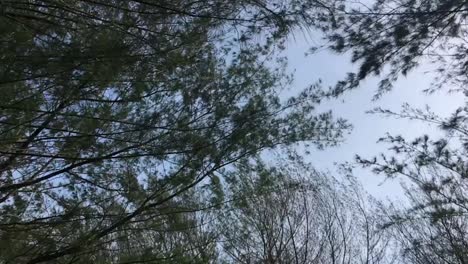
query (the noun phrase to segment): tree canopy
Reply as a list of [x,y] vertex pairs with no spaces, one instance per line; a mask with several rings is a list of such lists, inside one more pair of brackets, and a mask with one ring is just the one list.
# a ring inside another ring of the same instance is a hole
[[219,176],[217,172],[241,159],[254,155],[265,149],[301,142],[310,142],[320,147],[336,144],[349,126],[342,120],[334,119],[330,113],[317,113],[314,108],[320,101],[312,88],[286,100],[278,96],[291,82],[289,74],[284,70],[284,61],[274,56],[291,30],[311,23],[324,14],[313,1],[262,2],[258,1],[54,1],[2,1],[0,21],[1,50],[0,83],[2,92],[0,130],[0,237],[3,245],[12,245],[0,255],[1,262],[50,263],[73,262],[85,254],[90,261],[98,261],[104,249],[111,256],[125,230],[138,229],[140,224],[148,219],[161,219],[161,228],[171,224],[163,221],[183,195],[199,184]]
[[[446,134],[448,139],[436,139],[423,135],[412,141],[391,134],[381,139],[392,146],[389,152],[375,158],[356,157],[357,163],[389,178],[405,177],[408,205],[378,201],[368,196],[354,176],[335,177],[329,172],[320,172],[297,153],[296,145],[320,149],[337,145],[344,140],[352,125],[328,111],[318,111],[324,101],[360,86],[363,80],[375,75],[381,79],[375,98],[392,88],[397,79],[423,64],[432,63],[438,76],[426,91],[441,89],[465,91],[467,66],[466,25],[468,2],[460,0],[377,0],[369,4],[365,2],[305,0],[170,0],[37,0],[1,1],[0,9],[0,263],[317,263],[383,264],[398,263],[468,263],[467,210],[468,141],[467,108],[460,107],[449,118],[440,117],[429,109],[421,110],[406,105],[400,113],[376,107],[373,113],[437,124]],[[289,38],[298,30],[324,37],[330,50],[339,54],[349,54],[358,68],[326,92],[318,82],[290,96],[294,77],[287,68],[287,58],[282,53]]]

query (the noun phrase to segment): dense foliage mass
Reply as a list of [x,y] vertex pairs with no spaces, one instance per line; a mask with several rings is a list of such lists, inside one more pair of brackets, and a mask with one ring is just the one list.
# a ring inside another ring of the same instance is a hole
[[[336,179],[328,173],[320,173],[295,153],[293,146],[302,143],[320,148],[337,145],[351,126],[347,122],[316,110],[324,98],[341,96],[372,75],[382,75],[377,97],[390,89],[398,78],[424,63],[433,63],[438,77],[428,89],[463,90],[467,82],[466,17],[468,13],[468,2],[460,0],[378,0],[372,3],[343,1],[287,0],[192,1],[188,0],[72,0],[2,0],[0,8],[0,263],[366,263],[468,263],[467,189],[468,147],[467,108],[460,108],[449,118],[440,117],[430,111],[405,107],[401,113],[378,108],[375,113],[430,122],[439,125],[451,140],[422,136],[413,141],[390,135],[381,140],[393,145],[392,152],[373,159],[357,158],[358,163],[390,178],[406,178],[408,205],[379,202],[367,196],[353,176]],[[326,92],[316,84],[286,99],[284,91],[292,86],[292,77],[286,70],[286,59],[280,55],[288,38],[297,29],[323,35],[335,53],[349,53],[359,69]]]
[[[147,237],[136,231],[151,227],[163,232],[178,221],[171,216],[184,195],[197,184],[216,178],[220,169],[265,149],[305,141],[321,146],[334,145],[348,126],[342,120],[333,120],[330,113],[316,113],[314,109],[319,100],[311,89],[285,101],[277,95],[290,84],[290,79],[283,69],[283,62],[275,57],[289,31],[322,15],[316,8],[316,2],[293,1],[264,3],[253,1],[183,1],[2,1],[0,23],[1,48],[0,84],[2,89],[0,139],[0,238],[2,245],[0,260],[7,263],[71,262],[78,260],[84,263],[115,260],[116,253],[134,245],[120,241],[136,237]],[[180,234],[168,238],[182,244],[162,249],[155,246],[143,254],[163,258],[182,251],[191,262],[193,254],[181,246],[191,238]],[[148,234],[148,239],[160,240],[159,235]]]

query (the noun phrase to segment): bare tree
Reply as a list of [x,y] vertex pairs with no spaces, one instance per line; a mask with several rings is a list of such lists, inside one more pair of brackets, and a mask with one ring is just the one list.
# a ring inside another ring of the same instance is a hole
[[380,218],[373,213],[374,208],[368,207],[370,201],[363,197],[362,191],[354,180],[343,184],[327,175],[317,172],[304,163],[292,161],[288,164],[281,164],[272,168],[260,163],[254,170],[251,163],[235,174],[236,180],[231,195],[236,198],[236,202],[228,208],[220,228],[224,230],[222,239],[223,251],[232,262],[239,263],[366,263],[392,263],[388,233],[378,227]]

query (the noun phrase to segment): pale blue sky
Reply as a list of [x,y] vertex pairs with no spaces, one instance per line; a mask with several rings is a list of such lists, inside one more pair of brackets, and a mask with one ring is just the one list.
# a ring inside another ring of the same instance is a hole
[[[426,134],[437,136],[444,136],[437,128],[426,123],[392,118],[387,118],[377,115],[365,114],[366,111],[379,106],[383,108],[398,111],[404,103],[408,103],[412,106],[422,108],[429,105],[434,112],[442,116],[446,116],[464,103],[464,97],[459,94],[449,94],[443,91],[430,95],[425,94],[421,91],[428,87],[433,77],[430,73],[426,73],[428,67],[423,66],[410,73],[407,77],[401,79],[395,84],[395,89],[375,102],[371,100],[376,90],[378,78],[374,78],[364,81],[361,87],[344,95],[339,100],[323,102],[323,109],[331,109],[338,116],[348,119],[354,126],[352,133],[346,137],[346,142],[340,146],[322,151],[315,151],[307,156],[307,160],[313,163],[319,169],[334,171],[334,162],[352,161],[355,153],[367,157],[386,151],[389,145],[375,144],[377,140],[388,132],[394,135],[400,135],[411,139]],[[333,84],[344,76],[352,67],[347,56],[333,54],[327,51],[323,51],[309,56],[304,56],[313,41],[297,36],[294,40],[289,41],[285,54],[289,60],[289,69],[295,71],[295,78],[294,89],[301,89],[321,78],[324,86]],[[368,192],[379,198],[390,197],[400,197],[402,191],[397,180],[384,181],[384,177],[374,175],[367,170],[357,170],[356,175]]]

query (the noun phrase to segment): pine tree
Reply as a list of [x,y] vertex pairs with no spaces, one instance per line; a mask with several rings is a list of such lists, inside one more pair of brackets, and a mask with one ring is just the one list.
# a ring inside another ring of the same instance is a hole
[[435,0],[431,1],[421,0],[377,0],[369,4],[363,1],[349,3],[345,1],[335,9],[335,22],[330,26],[326,38],[331,42],[330,47],[334,52],[351,54],[352,62],[358,64],[358,70],[349,74],[345,80],[341,81],[329,92],[333,95],[339,95],[345,91],[358,87],[362,80],[373,75],[380,75],[381,79],[376,96],[378,97],[392,88],[395,81],[401,76],[406,75],[422,63],[433,63],[438,77],[434,80],[433,87],[427,87],[426,91],[432,91],[439,88],[452,89],[463,89],[468,81],[465,75],[468,63],[466,39],[467,30],[466,23],[468,8],[466,1],[460,0]]
[[[195,217],[172,217],[167,208],[186,203],[180,197],[215,177],[219,170],[266,149],[307,141],[319,147],[337,144],[348,125],[344,121],[334,119],[330,113],[317,113],[314,108],[320,101],[313,88],[287,100],[280,100],[279,93],[291,84],[291,78],[284,70],[285,62],[273,55],[282,49],[287,36],[294,28],[303,27],[328,14],[316,1],[125,1],[89,0],[77,1],[48,0],[44,1],[2,1],[0,8],[0,86],[2,98],[0,110],[0,263],[120,262],[126,260],[124,249],[134,244],[138,231],[126,236],[127,231],[150,227],[170,230],[175,225],[186,224],[199,219]],[[176,232],[181,245],[172,247],[192,262],[194,255],[185,249],[191,236]],[[136,258],[169,257],[171,253],[159,255],[154,252],[161,249],[157,245],[149,252],[136,254]],[[160,239],[156,235],[147,239]]]
[[408,205],[396,204],[385,206],[387,223],[384,228],[392,230],[401,250],[402,255],[408,263],[466,263],[468,259],[467,245],[468,241],[468,198],[467,194],[468,186],[468,162],[467,157],[468,149],[466,143],[468,139],[468,130],[466,126],[467,114],[466,109],[461,108],[452,116],[448,118],[441,118],[429,110],[416,109],[406,106],[402,112],[396,113],[388,110],[376,109],[376,113],[404,118],[415,119],[436,124],[447,133],[447,139],[431,139],[427,134],[410,141],[400,136],[386,136],[381,140],[391,145],[392,154],[383,155],[379,158],[365,159],[358,157],[358,162],[365,166],[371,167],[374,172],[391,177],[403,177]]

